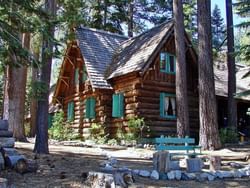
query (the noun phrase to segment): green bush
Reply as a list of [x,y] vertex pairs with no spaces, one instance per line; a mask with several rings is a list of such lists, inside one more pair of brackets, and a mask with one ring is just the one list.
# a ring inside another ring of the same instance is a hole
[[129,131],[126,135],[125,138],[127,137],[129,139],[136,139],[134,140],[140,139],[144,137],[143,133],[145,132],[147,133],[146,137],[149,134],[150,130],[149,126],[147,126],[144,120],[144,118],[130,118],[128,122],[128,125]]
[[239,140],[238,135],[236,131],[229,128],[223,128],[221,129],[220,129],[219,133],[221,141],[222,144],[229,143],[237,143]]
[[103,144],[107,142],[107,138],[108,134],[105,134],[105,126],[100,124],[94,123],[92,123],[90,129],[89,128],[90,134],[89,140],[90,139],[94,141],[99,144]]
[[52,121],[52,125],[48,132],[49,132],[49,138],[61,141],[64,140],[72,140],[77,138],[79,136],[75,134],[72,128],[71,127],[70,122],[65,122],[64,119],[64,113],[61,111],[56,113],[55,114]]

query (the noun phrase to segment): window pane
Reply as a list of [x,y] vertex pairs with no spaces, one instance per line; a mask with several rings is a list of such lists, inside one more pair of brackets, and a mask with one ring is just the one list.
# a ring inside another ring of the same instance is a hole
[[160,69],[165,71],[166,69],[166,54],[164,53],[160,53]]
[[169,72],[175,72],[175,57],[171,55],[169,57]]

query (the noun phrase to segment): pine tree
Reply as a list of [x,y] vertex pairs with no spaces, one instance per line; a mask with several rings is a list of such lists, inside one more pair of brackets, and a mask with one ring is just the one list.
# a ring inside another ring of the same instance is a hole
[[216,4],[212,12],[211,22],[212,26],[212,42],[213,48],[214,48],[218,51],[223,42],[225,38],[225,29],[224,20],[221,16],[221,12],[217,4]]
[[198,50],[199,80],[199,104],[200,124],[199,143],[202,148],[211,150],[220,148],[221,145],[219,135],[218,128],[215,91],[214,78],[212,55],[212,51],[211,28],[211,4],[210,0],[197,0],[198,20],[198,46],[199,52]]
[[174,0],[173,2],[174,20],[175,37],[176,57],[176,94],[177,118],[177,133],[178,137],[184,137],[188,135],[189,135],[189,120],[187,96],[187,85],[186,64],[186,57],[185,40],[184,21],[183,10],[182,1],[180,0]]
[[184,1],[183,6],[184,18],[184,22],[185,30],[188,34],[190,38],[193,42],[197,42],[197,13],[196,0],[187,0],[189,1]]

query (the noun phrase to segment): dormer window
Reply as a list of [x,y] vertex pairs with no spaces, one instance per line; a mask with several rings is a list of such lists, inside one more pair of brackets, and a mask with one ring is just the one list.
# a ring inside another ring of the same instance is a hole
[[168,74],[175,74],[176,68],[175,56],[169,53],[165,52],[161,52],[160,55],[160,71]]

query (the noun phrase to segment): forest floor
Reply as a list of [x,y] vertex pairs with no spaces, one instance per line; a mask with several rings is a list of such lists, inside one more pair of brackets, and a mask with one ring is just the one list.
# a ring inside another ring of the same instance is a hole
[[[107,156],[112,156],[118,158],[118,167],[123,167],[125,166],[131,169],[143,169],[152,170],[152,159],[149,159],[152,155],[154,151],[150,150],[142,149],[129,148],[121,150],[114,150],[98,148],[94,148],[74,146],[54,145],[49,145],[50,155],[36,155],[32,152],[34,145],[33,143],[26,143],[16,142],[16,150],[30,159],[36,159],[39,165],[38,171],[35,173],[27,173],[22,175],[17,173],[11,169],[0,171],[0,177],[7,178],[12,187],[21,188],[42,188],[63,187],[68,188],[88,187],[85,183],[83,175],[86,172],[93,171],[100,172],[100,163],[107,160]],[[217,180],[208,182],[208,181],[201,182],[195,181],[187,181],[153,180],[136,176],[134,185],[132,187],[178,187],[189,188],[199,187],[206,188],[210,187],[217,188],[229,187],[246,188],[250,186],[250,178],[230,179]],[[250,161],[245,160],[245,156],[250,156],[250,145],[244,146],[229,147],[213,152],[204,152],[209,154],[222,156],[222,162],[226,164],[230,161],[246,164]],[[223,168],[230,168],[229,166],[223,164]]]

